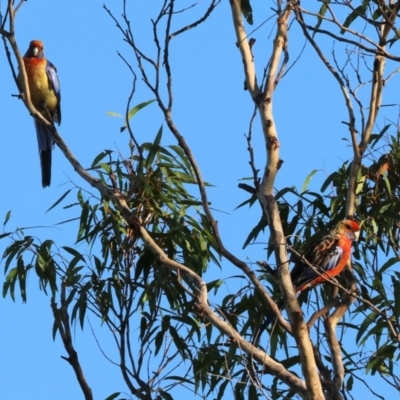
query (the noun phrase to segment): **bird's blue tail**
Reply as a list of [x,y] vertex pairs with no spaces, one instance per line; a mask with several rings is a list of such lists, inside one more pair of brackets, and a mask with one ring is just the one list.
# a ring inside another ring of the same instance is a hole
[[35,127],[37,135],[41,166],[42,182],[42,186],[45,187],[50,186],[51,180],[51,175],[52,153],[52,147],[53,143],[52,134],[46,127],[35,120]]

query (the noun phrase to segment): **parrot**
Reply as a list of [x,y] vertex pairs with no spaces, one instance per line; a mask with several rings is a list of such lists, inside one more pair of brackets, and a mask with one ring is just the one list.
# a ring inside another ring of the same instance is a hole
[[[360,229],[360,225],[356,221],[348,219],[340,222],[327,234],[318,240],[313,240],[304,253],[302,257],[297,260],[291,272],[291,279],[296,293],[299,294],[306,289],[328,281],[341,273],[350,258],[353,241],[357,239]],[[276,319],[276,315],[270,315],[264,322],[259,332],[263,332],[268,326],[272,322]],[[283,299],[277,304],[281,310],[284,305]],[[315,268],[315,270],[306,263],[304,259]]]
[[[56,67],[44,57],[44,46],[42,41],[38,40],[31,40],[29,47],[23,58],[25,68],[28,80],[30,94],[31,100],[34,106],[45,118],[53,123],[61,124],[61,110],[60,106],[61,100],[60,85]],[[39,122],[35,119],[35,127],[37,135],[41,166],[42,184],[43,188],[50,186],[51,182],[52,149],[53,143],[52,132],[44,125]],[[20,72],[19,77],[20,88],[22,88],[21,80],[23,79]]]

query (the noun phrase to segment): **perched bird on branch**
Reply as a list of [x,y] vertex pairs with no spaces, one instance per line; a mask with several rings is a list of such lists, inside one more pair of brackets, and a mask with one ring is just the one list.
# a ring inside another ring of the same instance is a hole
[[[316,240],[307,248],[302,257],[297,260],[291,272],[291,277],[294,288],[298,294],[308,288],[328,281],[341,273],[350,258],[353,240],[357,239],[360,228],[359,224],[353,220],[345,220],[339,222],[329,233],[318,240]],[[260,330],[260,334],[272,322],[276,319],[276,315],[270,315],[264,322]],[[284,305],[283,299],[277,304],[281,310]]]
[[[53,123],[61,124],[61,114],[60,103],[61,99],[60,90],[60,85],[55,66],[45,58],[43,50],[43,42],[36,40],[31,41],[28,49],[24,56],[24,63],[28,80],[31,101],[36,109],[41,113],[44,118]],[[42,187],[50,186],[51,180],[51,168],[53,140],[51,130],[35,119],[35,125],[37,136],[40,156],[42,177]],[[22,88],[22,74],[19,75],[20,87]]]

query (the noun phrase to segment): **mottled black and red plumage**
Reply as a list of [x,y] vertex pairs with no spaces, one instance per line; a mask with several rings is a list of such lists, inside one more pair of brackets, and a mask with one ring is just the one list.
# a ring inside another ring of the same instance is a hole
[[[356,221],[352,220],[345,220],[339,222],[329,233],[318,240],[313,241],[303,254],[303,256],[297,260],[291,272],[291,278],[295,291],[299,293],[308,288],[325,282],[341,273],[349,260],[351,255],[352,243],[357,237],[360,227]],[[275,318],[275,316],[271,316],[266,319],[261,329],[261,333]],[[278,304],[281,309],[283,306],[283,300]]]
[[[324,282],[340,274],[350,258],[353,240],[356,239],[357,234],[360,230],[359,224],[353,220],[345,220],[339,222],[334,229],[320,239],[314,242],[307,248],[302,257],[295,264],[291,272],[291,278],[296,292],[300,292],[307,288]],[[307,263],[302,259],[304,258],[309,262]],[[311,264],[314,269],[308,265]]]

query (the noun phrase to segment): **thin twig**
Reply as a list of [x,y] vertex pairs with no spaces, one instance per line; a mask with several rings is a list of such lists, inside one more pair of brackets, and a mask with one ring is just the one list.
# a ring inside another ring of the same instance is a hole
[[222,0],[212,0],[209,7],[208,8],[203,16],[194,22],[190,24],[189,24],[182,28],[176,31],[168,36],[168,41],[182,33],[196,27],[203,22],[208,18],[215,8],[221,1]]

